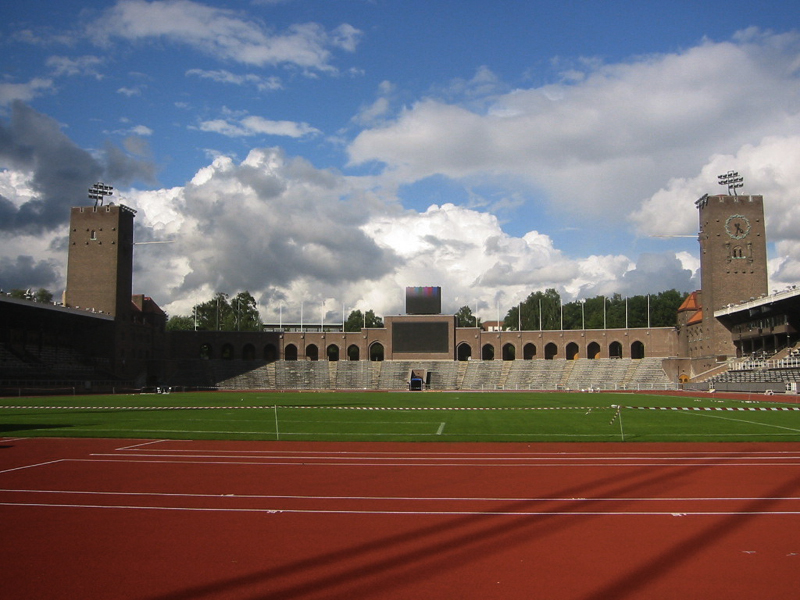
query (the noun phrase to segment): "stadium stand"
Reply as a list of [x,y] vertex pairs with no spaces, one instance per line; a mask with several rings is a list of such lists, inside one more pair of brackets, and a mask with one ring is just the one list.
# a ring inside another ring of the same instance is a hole
[[661,365],[661,358],[643,359],[597,359],[510,361],[279,361],[273,363],[220,359],[183,361],[168,385],[174,387],[237,390],[259,389],[314,390],[356,389],[369,390],[407,390],[412,370],[424,373],[425,390],[585,390],[664,389],[672,385]]

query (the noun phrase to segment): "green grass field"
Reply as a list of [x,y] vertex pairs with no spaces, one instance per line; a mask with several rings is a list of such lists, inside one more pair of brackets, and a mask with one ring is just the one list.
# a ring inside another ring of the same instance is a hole
[[340,441],[495,441],[523,442],[604,441],[800,441],[800,405],[644,394],[529,392],[471,393],[467,392],[381,393],[338,392],[300,393],[262,392],[213,392],[154,395],[99,395],[0,399],[0,436],[11,437],[111,437],[115,438]]

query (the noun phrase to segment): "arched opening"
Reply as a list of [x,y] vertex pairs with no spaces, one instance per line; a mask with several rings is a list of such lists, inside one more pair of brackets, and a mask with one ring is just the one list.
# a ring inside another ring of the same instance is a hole
[[205,343],[200,346],[199,353],[199,357],[202,359],[213,359],[213,351],[212,347],[209,343]]
[[494,348],[491,344],[487,344],[482,347],[481,358],[483,360],[494,360]]
[[631,358],[636,359],[643,359],[645,356],[645,348],[643,342],[636,340],[631,345]]
[[556,344],[550,341],[545,347],[545,360],[551,360],[557,357],[558,353],[558,349]]
[[370,347],[370,361],[384,361],[384,348],[382,344],[378,342],[374,342]]
[[347,356],[349,361],[360,361],[360,350],[358,346],[354,344],[348,347],[347,352]]
[[470,359],[472,351],[470,344],[466,343],[461,343],[457,348],[457,361],[466,361]]
[[503,345],[503,360],[514,360],[517,356],[517,350],[511,342]]
[[277,352],[277,348],[272,344],[267,344],[264,348],[264,360],[268,362],[274,362],[277,358],[278,353]]
[[683,384],[688,383],[690,379],[688,375],[684,373],[679,376],[679,383]]
[[566,360],[577,360],[579,357],[579,348],[576,342],[569,342],[566,347]]
[[289,361],[297,361],[298,356],[298,352],[297,347],[293,344],[288,344],[284,349],[284,360]]
[[601,351],[599,343],[595,342],[591,342],[587,347],[587,358],[591,359],[595,359],[600,358],[600,351]]
[[536,356],[537,352],[536,346],[532,343],[526,343],[523,348],[523,360],[532,360]]
[[622,358],[622,345],[619,341],[615,341],[610,344],[609,349],[609,358]]
[[253,344],[248,343],[243,347],[242,352],[242,359],[248,361],[255,360],[255,348]]
[[306,356],[308,360],[313,361],[317,361],[319,358],[319,354],[318,347],[314,344],[309,344],[306,348]]
[[234,349],[231,343],[227,343],[222,346],[221,353],[221,358],[224,360],[230,360],[234,358]]
[[335,362],[339,360],[339,348],[336,344],[332,344],[327,347],[326,353],[328,361]]

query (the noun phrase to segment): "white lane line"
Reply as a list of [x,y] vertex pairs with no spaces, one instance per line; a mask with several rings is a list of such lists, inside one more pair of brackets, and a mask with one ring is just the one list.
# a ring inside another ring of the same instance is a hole
[[800,497],[531,497],[527,498],[509,497],[425,497],[403,496],[366,496],[346,495],[340,496],[318,495],[282,495],[197,493],[143,492],[118,491],[82,490],[17,489],[0,488],[0,493],[52,494],[102,496],[158,497],[173,498],[199,498],[261,500],[265,499],[276,500],[377,501],[452,502],[490,502],[517,503],[521,502],[540,503],[551,502],[574,503],[609,502],[707,502],[800,501]]
[[[172,440],[163,439],[165,440],[155,440],[147,441],[132,445],[119,448],[116,449],[116,451],[127,451],[135,449],[138,451],[147,450],[142,447],[145,446],[171,441]],[[162,449],[157,451],[163,451]]]
[[[221,454],[228,453],[247,454],[260,453],[293,455],[302,452],[303,455],[316,454],[336,456],[344,455],[389,456],[417,456],[430,457],[434,456],[455,457],[469,456],[490,457],[506,457],[510,456],[531,457],[595,457],[606,458],[623,456],[646,457],[662,456],[673,457],[694,457],[733,456],[737,457],[765,455],[769,456],[784,455],[790,455],[800,457],[800,451],[701,451],[684,451],[680,452],[672,451],[624,451],[608,453],[596,452],[441,452],[375,451],[289,450],[224,450],[168,449],[160,448],[152,451],[165,452],[212,452]],[[205,441],[178,440],[170,439],[161,441],[176,444],[183,444],[189,442],[196,444],[201,444]],[[141,451],[151,451],[145,448]]]
[[[414,463],[400,462],[364,462],[360,461],[342,462],[321,462],[319,458],[309,458],[301,463],[306,466],[341,467],[383,467],[388,466],[411,467],[492,467],[515,468],[577,468],[640,467],[672,467],[701,466],[705,467],[776,466],[785,468],[796,466],[800,468],[800,464],[752,462],[722,463],[711,462],[705,463],[659,463],[637,462],[593,464],[583,463],[547,463],[525,464],[496,462],[498,463],[467,463],[445,462]],[[140,458],[133,456],[126,459],[64,459],[69,461],[82,462],[141,464],[176,464],[221,465],[278,466],[292,467],[299,464],[298,459],[278,457],[273,460],[244,457],[249,462],[243,462],[228,459],[238,457],[214,457],[222,460],[180,460],[187,457],[167,457],[172,460],[153,460],[151,456]]]
[[585,512],[575,511],[534,512],[528,511],[413,511],[391,510],[331,510],[299,509],[240,508],[185,507],[117,505],[42,503],[0,502],[0,506],[8,506],[42,508],[77,508],[131,510],[151,510],[197,512],[295,514],[394,515],[417,516],[521,516],[540,517],[563,516],[577,517],[584,516],[702,516],[793,516],[800,515],[800,511],[689,511],[685,512],[665,511],[637,511],[633,512],[617,511],[589,511]]
[[442,433],[444,429],[446,424],[445,422],[441,422],[437,431],[436,435],[442,435]]
[[[180,454],[176,455],[168,452],[163,454],[141,454],[147,458],[225,458],[250,459],[254,460],[263,459],[286,460],[346,460],[356,461],[367,460],[374,461],[407,460],[411,462],[418,462],[438,460],[459,461],[503,461],[528,462],[560,461],[561,462],[574,461],[578,464],[590,464],[582,461],[628,461],[634,463],[644,460],[665,462],[670,461],[707,461],[716,459],[707,456],[683,457],[652,457],[648,456],[636,457],[621,457],[612,455],[601,457],[551,457],[521,456],[517,457],[489,456],[485,457],[473,456],[436,455],[407,457],[402,455],[392,456],[373,456],[369,455],[351,456],[333,455],[329,456],[310,453],[287,455],[276,453],[267,453],[257,456],[218,453],[211,451],[207,453],[187,454]],[[755,461],[778,460],[792,461],[800,459],[796,456],[762,456],[752,457],[748,455],[736,455],[718,459],[721,460],[751,460]],[[117,453],[91,453],[90,456],[105,457],[118,457]],[[132,453],[125,455],[135,457]],[[675,462],[671,464],[681,464]],[[716,464],[725,464],[721,462]]]
[[3,474],[11,472],[43,466],[54,464],[65,461],[70,459],[59,459],[35,464],[22,466],[8,469],[0,471],[0,474]]

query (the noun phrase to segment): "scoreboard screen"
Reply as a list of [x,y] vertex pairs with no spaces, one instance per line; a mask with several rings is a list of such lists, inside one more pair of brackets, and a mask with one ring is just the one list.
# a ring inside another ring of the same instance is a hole
[[441,314],[441,287],[406,287],[406,314],[415,315],[428,315]]
[[448,323],[444,322],[397,322],[393,324],[392,339],[394,353],[449,353],[449,332]]

